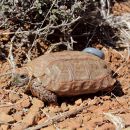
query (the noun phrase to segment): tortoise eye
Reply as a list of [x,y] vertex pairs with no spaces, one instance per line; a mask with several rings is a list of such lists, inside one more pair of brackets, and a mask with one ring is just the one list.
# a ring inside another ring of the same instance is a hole
[[27,84],[29,80],[29,78],[27,74],[15,74],[12,81],[12,85],[16,85],[16,86],[20,87]]
[[23,74],[19,76],[21,77],[19,78],[23,79],[27,78],[27,75]]

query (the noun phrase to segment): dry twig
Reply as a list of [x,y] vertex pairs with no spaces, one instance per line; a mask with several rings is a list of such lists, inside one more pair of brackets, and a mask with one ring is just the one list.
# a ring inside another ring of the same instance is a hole
[[46,120],[43,124],[37,125],[33,127],[30,127],[24,130],[37,130],[44,127],[48,126],[52,124],[60,122],[73,115],[75,115],[82,111],[84,109],[88,107],[88,104],[84,103],[86,104],[80,106],[75,109],[65,112],[61,114],[61,113]]
[[123,130],[121,129],[125,127],[125,124],[123,120],[121,120],[123,119],[118,116],[116,116],[110,113],[104,113],[105,117],[115,125],[116,129],[117,130]]

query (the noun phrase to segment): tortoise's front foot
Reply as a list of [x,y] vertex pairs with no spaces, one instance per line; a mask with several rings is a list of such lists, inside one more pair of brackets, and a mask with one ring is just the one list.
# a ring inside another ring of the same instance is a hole
[[37,82],[34,82],[30,88],[32,95],[37,97],[41,100],[49,103],[53,103],[53,104],[57,105],[57,98],[56,94],[48,90],[46,90],[46,88],[42,86],[43,85]]

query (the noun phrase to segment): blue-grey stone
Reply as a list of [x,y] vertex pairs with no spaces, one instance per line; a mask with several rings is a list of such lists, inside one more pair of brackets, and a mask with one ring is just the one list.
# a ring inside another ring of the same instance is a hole
[[84,52],[92,54],[99,57],[99,58],[104,59],[105,55],[104,54],[101,50],[95,48],[89,47],[87,48],[86,48],[82,51]]

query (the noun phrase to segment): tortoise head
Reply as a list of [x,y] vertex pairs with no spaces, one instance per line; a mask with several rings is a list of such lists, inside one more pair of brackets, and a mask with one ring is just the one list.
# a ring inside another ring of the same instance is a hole
[[15,86],[21,87],[28,84],[29,80],[29,78],[28,74],[24,73],[17,73],[13,75],[12,85],[17,85]]

